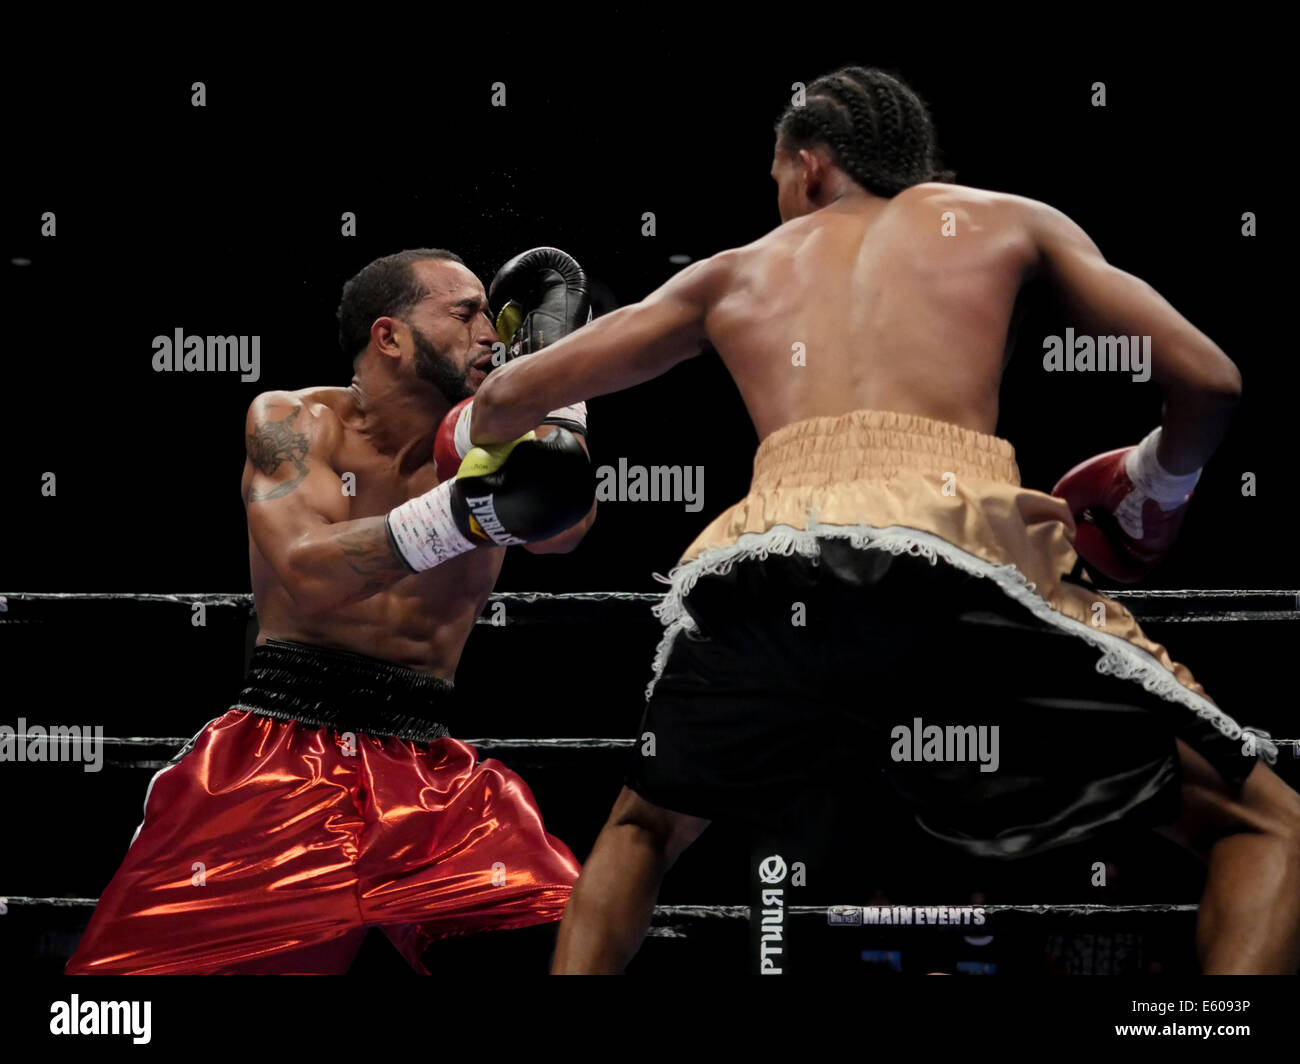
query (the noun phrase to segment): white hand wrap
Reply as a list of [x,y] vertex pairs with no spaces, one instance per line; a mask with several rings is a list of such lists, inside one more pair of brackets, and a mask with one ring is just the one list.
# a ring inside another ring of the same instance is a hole
[[1184,503],[1201,476],[1201,469],[1188,474],[1176,475],[1164,470],[1157,458],[1157,449],[1161,435],[1161,428],[1156,428],[1126,457],[1125,470],[1137,492],[1156,501],[1163,510],[1175,509]]
[[392,509],[386,517],[389,535],[394,547],[415,572],[427,570],[474,548],[475,544],[460,531],[455,522],[451,506],[451,492],[456,481],[448,479],[431,490]]

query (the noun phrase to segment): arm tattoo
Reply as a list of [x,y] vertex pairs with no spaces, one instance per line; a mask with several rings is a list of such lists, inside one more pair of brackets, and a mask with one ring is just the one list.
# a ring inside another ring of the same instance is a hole
[[249,502],[266,501],[280,498],[289,494],[303,481],[308,473],[307,457],[309,445],[307,435],[293,430],[291,425],[301,409],[301,404],[295,404],[287,415],[279,421],[265,420],[258,424],[254,433],[246,436],[247,453],[255,469],[266,476],[274,475],[285,462],[291,462],[297,470],[292,479],[267,490],[250,489]]
[[367,583],[365,590],[372,593],[385,587],[394,578],[407,575],[412,571],[395,555],[389,542],[386,527],[381,517],[376,527],[360,531],[341,534],[335,538],[349,567],[356,573],[377,578]]

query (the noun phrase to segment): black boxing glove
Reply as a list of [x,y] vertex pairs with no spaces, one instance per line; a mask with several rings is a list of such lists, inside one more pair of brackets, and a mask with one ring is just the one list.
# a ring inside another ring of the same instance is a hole
[[551,247],[538,247],[516,255],[499,269],[488,290],[489,304],[494,310],[497,331],[511,358],[534,353],[587,323],[591,317],[590,297],[585,273],[576,260],[561,250]]
[[413,571],[422,572],[479,546],[511,546],[548,539],[572,527],[587,515],[595,498],[595,479],[589,458],[574,434],[561,427],[540,440],[533,431],[509,443],[471,448],[453,479],[445,480],[435,488],[391,510],[386,517],[390,543]]
[[456,474],[456,484],[462,491],[473,534],[485,534],[496,544],[525,543],[548,539],[572,527],[587,515],[595,499],[596,482],[590,459],[574,434],[559,426],[542,439],[531,432],[511,443],[471,448]]

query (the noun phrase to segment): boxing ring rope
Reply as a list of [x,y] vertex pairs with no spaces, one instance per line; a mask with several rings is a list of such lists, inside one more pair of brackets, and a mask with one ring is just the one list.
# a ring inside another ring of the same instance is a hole
[[[1166,623],[1300,620],[1300,589],[1249,589],[1123,590],[1097,589],[1099,593],[1125,604],[1139,621]],[[476,623],[496,626],[559,620],[564,610],[548,610],[544,607],[573,603],[609,603],[652,606],[663,600],[662,592],[593,591],[589,592],[494,592],[488,597],[488,610],[496,603],[525,608],[521,616],[512,616],[508,608],[503,621],[495,621],[486,611]],[[244,607],[252,611],[253,601],[251,593],[36,592],[0,592],[0,621],[4,621],[12,603],[38,603],[138,601],[218,608]]]
[[[1300,589],[1224,589],[1134,590],[1105,590],[1107,596],[1123,602],[1139,621],[1150,623],[1300,621]],[[652,607],[663,599],[662,593],[617,591],[564,592],[515,592],[493,592],[476,623],[496,627],[574,619],[562,616],[568,604],[616,604]],[[221,608],[245,608],[253,616],[253,596],[247,593],[36,592],[0,592],[0,623],[41,623],[46,617],[10,618],[12,603],[100,603],[130,601]],[[636,739],[620,737],[528,738],[479,737],[463,739],[467,744],[483,750],[520,749],[618,749],[631,747]],[[104,744],[131,747],[164,746],[179,750],[190,740],[186,737],[105,737]],[[107,762],[112,766],[157,770],[170,762],[139,759]],[[658,624],[648,610],[637,609],[636,620]],[[1272,739],[1276,745],[1300,747],[1300,739]],[[497,619],[491,616],[494,603],[506,606],[505,617]]]
[[[568,749],[597,748],[619,748],[633,746],[635,738],[599,738],[591,737],[565,738],[533,737],[529,738],[467,738],[459,740],[469,745],[492,749],[509,748]],[[102,741],[106,744],[133,746],[171,745],[179,747],[187,743],[190,739],[173,737],[106,737]]]
[[[976,906],[966,902],[959,905],[940,907],[952,909],[980,908],[986,918],[1004,915],[1052,919],[1097,918],[1088,923],[1105,922],[1105,918],[1162,916],[1182,914],[1193,915],[1198,911],[1197,903],[1092,904],[1067,903],[1049,904],[984,904]],[[663,938],[686,938],[688,926],[719,922],[749,922],[753,907],[745,905],[655,905],[648,936]],[[0,900],[15,908],[89,909],[97,904],[96,898],[0,896]],[[802,924],[819,917],[829,925],[833,914],[842,918],[846,911],[856,911],[860,917],[869,906],[828,905],[822,906],[789,905],[784,908],[786,915]],[[982,935],[997,930],[993,924],[971,925],[954,923],[946,926],[968,931],[977,925]],[[873,924],[861,920],[842,924],[848,928],[879,927],[894,931],[899,925]],[[875,908],[916,910],[937,907],[924,905],[905,905],[893,902]]]
[[[1300,589],[1251,589],[1124,590],[1098,589],[1098,593],[1122,602],[1138,620],[1151,623],[1300,622]],[[618,604],[637,607],[636,620],[657,623],[647,608],[663,600],[658,592],[595,591],[591,592],[494,592],[476,623],[499,627],[576,619],[563,613],[569,604]],[[249,593],[29,592],[0,592],[0,623],[44,623],[49,616],[13,617],[15,604],[39,605],[131,601],[217,608],[244,608],[253,616],[253,595]],[[1043,917],[1102,917],[1196,913],[1196,903],[1155,903],[1116,905],[1059,903],[1055,904],[988,904],[977,906],[986,914]],[[682,923],[750,919],[750,905],[657,905],[650,934],[679,938]],[[631,747],[636,739],[619,737],[521,738],[483,737],[462,740],[477,749],[621,749]],[[94,907],[96,898],[0,896],[0,900],[13,907],[73,909]],[[103,737],[104,744],[131,748],[157,746],[181,749],[191,741],[187,737]],[[866,906],[790,906],[785,912],[802,919],[856,910],[860,913]],[[155,770],[170,762],[154,760],[107,761],[107,765]],[[1300,739],[1273,739],[1275,744],[1300,748]],[[494,603],[506,606],[504,619],[491,616]],[[879,908],[928,908],[891,902]],[[974,907],[966,903],[948,908]]]
[[[1010,913],[1034,915],[1055,914],[1075,916],[1102,916],[1129,913],[1195,912],[1198,908],[1197,903],[1155,903],[1107,905],[1091,903],[1085,904],[974,904],[964,901],[961,905],[939,906],[949,908],[979,908],[987,915]],[[749,918],[750,905],[658,905],[655,916],[666,918]],[[96,898],[10,896],[5,899],[10,905],[67,908],[93,906],[98,903]],[[809,906],[792,905],[784,907],[786,912],[798,916],[827,915],[847,906]],[[923,908],[936,906],[916,905],[907,906],[892,902],[882,908]],[[861,908],[865,906],[849,906],[846,908]]]
[[[905,905],[893,902],[873,908],[918,910],[940,907],[948,909],[981,909],[986,918],[1006,915],[1046,917],[1054,919],[1159,916],[1174,914],[1195,914],[1199,908],[1196,903],[1094,904],[982,904],[977,906],[967,902],[952,906]],[[753,909],[746,905],[679,905],[655,905],[649,932],[650,937],[686,938],[686,925],[718,922],[750,921]],[[88,898],[10,896],[0,899],[12,907],[70,909],[94,908],[98,899]],[[789,905],[784,908],[785,915],[804,923],[818,916],[830,925],[832,915],[842,917],[847,912],[856,911],[860,917],[869,906],[815,906]],[[976,925],[983,935],[996,928],[988,923],[977,925],[953,923],[945,926],[970,932]],[[879,927],[895,930],[900,925],[866,923],[861,920],[842,924],[850,928]]]

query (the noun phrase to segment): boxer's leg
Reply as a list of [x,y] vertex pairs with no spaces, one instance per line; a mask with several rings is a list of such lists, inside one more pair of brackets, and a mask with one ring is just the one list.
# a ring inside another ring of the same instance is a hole
[[821,692],[824,671],[818,651],[827,644],[826,612],[810,605],[810,627],[792,627],[789,621],[792,593],[813,603],[817,568],[807,559],[789,559],[769,565],[746,564],[699,583],[691,594],[696,628],[667,636],[659,651],[664,661],[641,722],[624,787],[584,866],[562,921],[553,974],[620,972],[630,962],[648,930],[662,879],[683,852],[716,818],[766,825],[799,798],[810,780],[822,778],[832,704]]
[[1290,974],[1300,968],[1300,796],[1263,763],[1257,763],[1234,798],[1227,783],[1207,759],[1179,739],[1178,746],[1183,769],[1182,810],[1176,823],[1156,830],[1208,858],[1209,867],[1197,923],[1197,948],[1205,974]]
[[[517,929],[559,921],[578,873],[578,864],[564,843],[547,833],[531,791],[523,779],[494,758],[479,762],[473,748],[450,737],[426,744],[368,739],[358,749],[371,786],[365,800],[366,831],[361,841],[359,898],[366,923],[380,925],[407,962],[422,975],[439,969],[442,962],[437,943],[444,939]],[[491,947],[505,947],[500,938]]]
[[608,974],[622,972],[642,943],[649,927],[662,878],[685,849],[704,831],[710,821],[658,807],[628,788],[624,787],[582,870],[562,919],[552,974]]
[[355,855],[363,824],[354,802],[355,759],[341,757],[329,730],[273,720],[234,710],[205,728],[189,752],[155,777],[149,789],[144,820],[119,869],[102,896],[81,943],[66,969],[69,974],[192,974],[246,972],[341,972],[359,947],[360,912],[356,901]]

